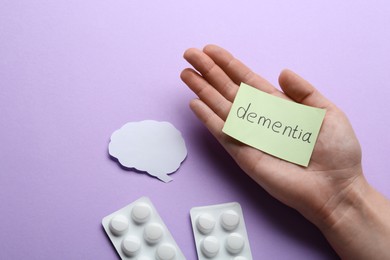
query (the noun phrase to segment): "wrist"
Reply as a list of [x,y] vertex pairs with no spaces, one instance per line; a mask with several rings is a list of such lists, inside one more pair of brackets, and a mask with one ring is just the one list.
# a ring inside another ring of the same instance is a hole
[[317,221],[315,224],[324,232],[328,230],[334,232],[340,227],[342,227],[351,221],[361,217],[362,212],[366,211],[369,204],[368,199],[373,190],[366,180],[361,171],[350,183],[339,192],[332,196],[324,207],[320,210],[316,219]]
[[389,222],[390,216],[390,205],[389,201],[369,185],[361,173],[344,193],[339,195],[337,206],[323,219],[316,223],[319,228],[342,259],[387,259],[388,244],[390,243],[390,226]]

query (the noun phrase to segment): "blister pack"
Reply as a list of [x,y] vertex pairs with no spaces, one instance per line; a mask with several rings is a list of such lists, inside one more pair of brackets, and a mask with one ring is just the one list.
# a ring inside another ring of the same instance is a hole
[[240,204],[234,202],[229,203],[192,208],[190,212],[192,225],[195,241],[198,257],[199,260],[226,260],[230,259],[239,260],[252,260],[252,256],[242,211]]
[[149,259],[166,260],[184,260],[186,259],[153,205],[149,198],[145,197],[141,198],[119,210],[103,218],[102,224],[107,234],[122,260],[123,259],[130,259],[145,260]]

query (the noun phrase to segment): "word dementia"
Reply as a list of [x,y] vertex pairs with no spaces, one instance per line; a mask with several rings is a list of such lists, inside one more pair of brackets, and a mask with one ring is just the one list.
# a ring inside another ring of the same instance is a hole
[[304,142],[311,143],[310,139],[312,135],[312,132],[307,132],[302,129],[299,130],[299,126],[295,124],[295,127],[289,125],[285,125],[279,121],[274,121],[264,116],[260,115],[255,112],[250,111],[251,104],[250,102],[246,108],[241,106],[237,110],[236,114],[238,118],[245,120],[250,123],[259,125],[273,131],[274,132],[294,139],[301,140]]

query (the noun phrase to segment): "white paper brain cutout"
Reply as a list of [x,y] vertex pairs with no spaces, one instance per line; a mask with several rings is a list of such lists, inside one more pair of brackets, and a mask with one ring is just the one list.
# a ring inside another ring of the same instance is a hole
[[127,123],[111,135],[111,139],[109,145],[109,154],[118,159],[119,163],[125,167],[130,168],[134,168],[140,171],[148,172],[151,175],[165,182],[173,180],[168,174],[175,172],[180,166],[182,162],[186,157],[187,151],[184,140],[181,134],[173,125],[168,122],[160,122],[152,120],[146,120],[144,121]]

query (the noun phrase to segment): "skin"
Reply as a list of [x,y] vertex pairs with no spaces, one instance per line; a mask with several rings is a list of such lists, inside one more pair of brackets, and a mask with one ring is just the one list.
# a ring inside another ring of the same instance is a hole
[[[190,102],[190,107],[195,114],[228,152],[236,162],[249,176],[274,197],[289,206],[294,208],[319,228],[342,259],[390,259],[390,205],[389,201],[368,184],[363,174],[361,159],[362,155],[360,145],[346,116],[337,106],[328,100],[308,82],[290,70],[282,71],[279,78],[280,91],[266,80],[252,71],[227,51],[217,45],[208,45],[202,50],[191,48],[184,53],[184,58],[194,67],[184,69],[181,74],[181,80],[199,97]],[[326,109],[326,114],[308,167],[302,167],[277,158],[241,143],[221,132],[241,81],[267,93],[305,105]]]

